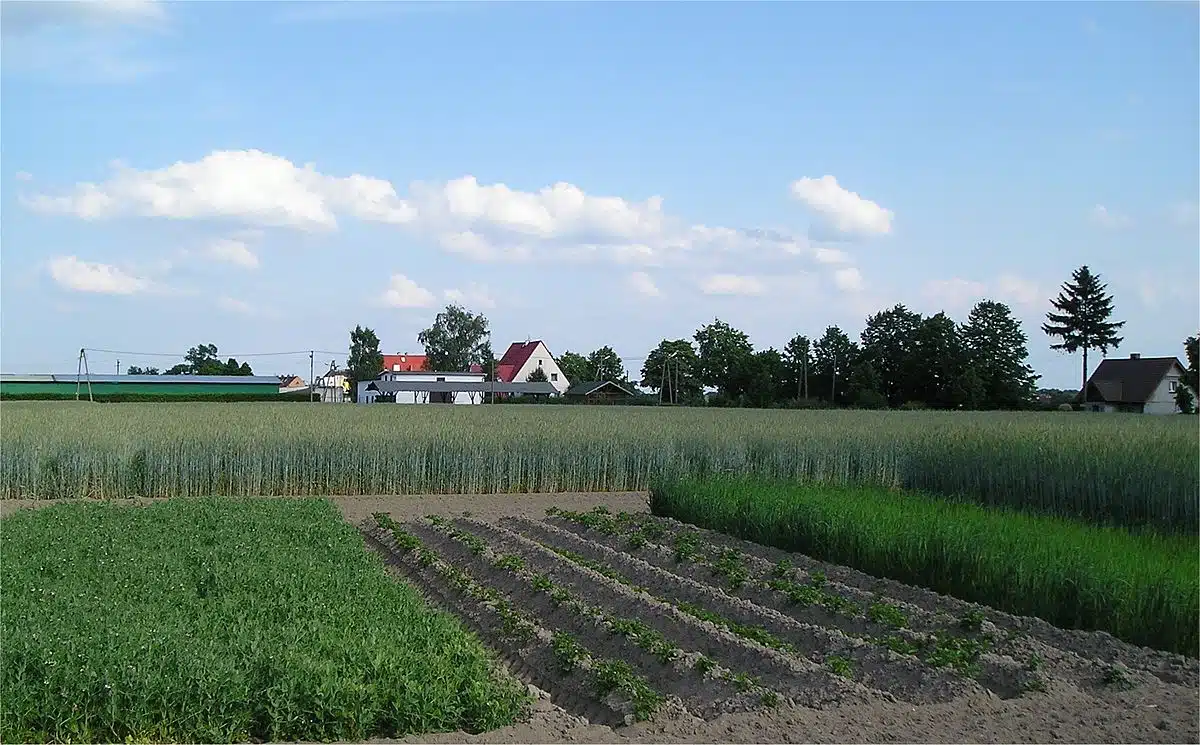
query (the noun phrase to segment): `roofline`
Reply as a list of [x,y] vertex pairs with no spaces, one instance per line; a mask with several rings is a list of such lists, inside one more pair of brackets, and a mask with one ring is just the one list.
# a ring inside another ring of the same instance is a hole
[[216,376],[194,375],[106,375],[90,374],[9,375],[4,373],[0,378],[0,382],[9,383],[77,383],[83,384],[92,383],[185,384],[247,384],[279,386],[280,380],[279,376]]

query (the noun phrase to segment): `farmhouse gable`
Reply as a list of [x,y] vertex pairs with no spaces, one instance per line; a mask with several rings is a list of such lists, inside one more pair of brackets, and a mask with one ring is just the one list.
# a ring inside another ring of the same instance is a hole
[[500,360],[496,372],[497,378],[504,382],[523,382],[537,369],[542,369],[548,381],[560,395],[570,387],[570,382],[560,368],[544,342],[540,340],[522,342],[513,342]]
[[1154,414],[1172,414],[1180,412],[1174,400],[1178,387],[1186,385],[1181,381],[1185,370],[1177,357],[1144,358],[1136,353],[1127,358],[1111,358],[1103,360],[1090,377],[1085,388],[1084,402],[1086,410],[1102,412],[1130,412]]

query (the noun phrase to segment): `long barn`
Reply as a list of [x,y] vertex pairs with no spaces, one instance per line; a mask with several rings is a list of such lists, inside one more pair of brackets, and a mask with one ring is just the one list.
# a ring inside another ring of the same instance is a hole
[[280,379],[274,376],[141,375],[84,375],[70,374],[22,375],[2,374],[0,378],[0,397],[11,398],[30,396],[74,397],[78,389],[81,398],[87,398],[90,386],[92,396],[132,395],[177,396],[279,395]]

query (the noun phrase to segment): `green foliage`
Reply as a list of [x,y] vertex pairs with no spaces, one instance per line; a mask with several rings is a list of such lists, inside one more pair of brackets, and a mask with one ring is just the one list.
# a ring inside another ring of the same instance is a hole
[[645,490],[659,477],[738,473],[836,484],[859,483],[908,488],[1036,512],[1078,516],[1099,522],[1197,531],[1200,476],[1195,466],[1200,434],[1185,417],[1067,417],[1059,414],[718,410],[611,407],[406,407],[401,428],[391,406],[158,403],[94,406],[71,403],[4,402],[0,404],[0,498],[27,498],[231,495],[411,494]]
[[[1200,562],[1195,537],[1163,537],[979,507],[914,494],[867,487],[833,487],[763,479],[721,477],[662,482],[651,491],[651,511],[760,543],[802,553],[1014,613],[1038,616],[1060,627],[1105,630],[1129,642],[1196,656],[1200,642]],[[967,627],[976,629],[983,618],[971,615],[962,620]]]
[[1097,348],[1103,353],[1119,347],[1124,338],[1116,335],[1125,322],[1110,321],[1113,311],[1112,296],[1106,293],[1107,286],[1100,281],[1099,275],[1092,274],[1088,266],[1083,265],[1072,273],[1071,281],[1063,284],[1060,294],[1050,301],[1055,310],[1047,313],[1047,323],[1042,325],[1042,331],[1051,337],[1061,339],[1058,343],[1051,344],[1051,349],[1072,353],[1083,350],[1083,388],[1086,388],[1088,376],[1088,351]]
[[[217,346],[212,344],[201,344],[189,349],[184,358],[184,362],[169,368],[164,374],[170,375],[249,376],[253,375],[252,369],[248,363],[239,363],[235,358],[230,358],[225,362],[221,362],[217,356],[218,352]],[[141,374],[154,374],[145,371]]]
[[380,341],[374,330],[356,325],[350,336],[350,344],[347,361],[348,378],[350,379],[352,395],[356,397],[357,393],[356,382],[373,380],[379,377],[383,370],[383,356],[380,350]]
[[140,508],[103,504],[66,504],[4,517],[4,560],[0,565],[0,599],[4,608],[0,654],[0,739],[6,742],[122,742],[357,741],[460,729],[477,732],[510,723],[524,709],[525,693],[519,682],[501,679],[487,650],[450,615],[430,610],[412,588],[390,579],[331,504],[322,500],[210,499],[173,501]]
[[1200,335],[1188,337],[1184,343],[1185,348],[1186,366],[1183,381],[1193,392],[1200,393]]
[[675,404],[688,404],[701,401],[700,362],[693,345],[686,338],[676,340],[664,340],[653,350],[649,353],[641,370],[641,386],[659,392],[659,396],[662,401]]
[[1195,399],[1191,391],[1185,385],[1179,385],[1176,389],[1174,400],[1175,404],[1179,409],[1181,413],[1190,415],[1196,413],[1195,403]]
[[853,367],[848,382],[848,397],[851,402],[860,408],[875,409],[887,408],[888,402],[887,398],[882,391],[883,381],[870,362],[860,362]]
[[912,397],[910,381],[914,365],[917,337],[923,320],[920,314],[910,311],[902,304],[897,304],[893,308],[871,315],[867,320],[860,339],[859,361],[878,377],[870,382],[875,385],[856,388],[853,371],[849,385],[852,398],[859,393],[875,392],[884,394],[885,404],[895,407]]
[[526,377],[526,381],[531,383],[538,382],[548,382],[548,378],[542,367],[537,367]]
[[556,359],[556,363],[570,384],[592,380],[592,367],[587,357],[571,351],[565,351]]
[[736,396],[742,392],[737,379],[739,370],[753,353],[753,348],[746,334],[732,327],[718,318],[697,331],[694,336],[697,346],[697,354],[699,362],[699,379],[704,385],[714,387],[727,396]]
[[844,404],[847,400],[848,377],[853,363],[858,358],[858,348],[838,326],[829,326],[821,338],[813,344],[813,368],[810,374],[810,387],[815,395],[836,404]]
[[966,400],[974,398],[988,408],[1020,409],[1030,407],[1036,394],[1036,382],[1038,377],[1027,363],[1027,338],[1020,324],[1005,304],[992,301],[983,301],[976,304],[962,328],[962,337],[966,351],[968,368],[960,384],[963,389],[955,394]]
[[427,369],[435,371],[467,371],[472,364],[479,364],[486,368],[493,363],[493,353],[490,346],[488,321],[484,315],[471,313],[461,306],[451,303],[446,309],[437,315],[433,324],[418,334],[418,340],[425,348]]
[[587,359],[588,369],[594,377],[582,379],[584,380],[609,381],[617,383],[625,383],[627,378],[623,362],[620,357],[610,346],[605,346],[592,352]]
[[156,375],[160,374],[158,368],[154,367],[149,367],[129,366],[127,370],[127,375]]

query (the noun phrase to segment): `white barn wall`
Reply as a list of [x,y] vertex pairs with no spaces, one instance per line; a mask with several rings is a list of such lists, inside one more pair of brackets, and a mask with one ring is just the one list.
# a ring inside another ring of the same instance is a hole
[[[426,372],[416,373],[387,371],[383,373],[378,380],[387,381],[426,382],[436,382],[440,379],[446,382],[483,382],[486,377],[483,373],[451,372]],[[428,404],[431,394],[424,391],[396,391],[396,404]],[[486,394],[465,392],[456,392],[452,404],[467,405],[483,403]],[[372,381],[358,382],[358,402],[363,403],[374,403],[378,392],[365,390]]]
[[523,382],[527,380],[529,375],[540,366],[546,374],[547,379],[560,395],[570,387],[570,383],[560,369],[543,341],[536,347],[524,364],[516,373],[513,378],[513,382]]

